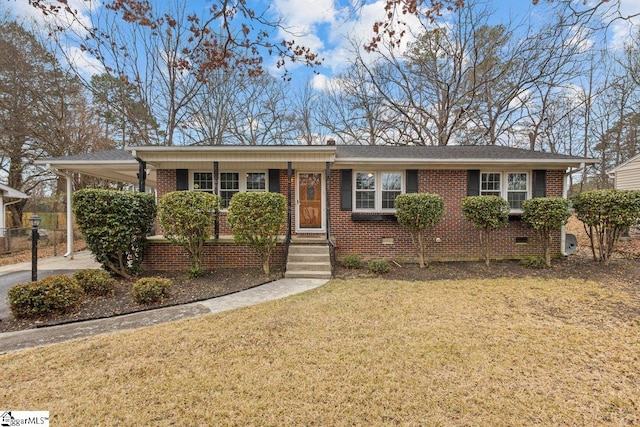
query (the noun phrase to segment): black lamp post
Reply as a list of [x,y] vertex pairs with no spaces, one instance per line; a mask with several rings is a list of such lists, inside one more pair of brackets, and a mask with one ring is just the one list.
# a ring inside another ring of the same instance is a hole
[[34,282],[37,281],[37,257],[38,259],[37,250],[38,240],[39,236],[38,231],[38,227],[42,219],[37,215],[32,215],[29,219],[32,226],[32,278],[31,280]]

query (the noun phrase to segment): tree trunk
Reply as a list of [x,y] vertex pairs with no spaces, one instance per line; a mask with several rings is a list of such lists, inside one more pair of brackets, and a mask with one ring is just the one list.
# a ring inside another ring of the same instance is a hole
[[263,259],[263,270],[265,274],[265,275],[267,279],[270,275],[270,258],[268,255],[267,257]]
[[418,232],[417,234],[418,242],[418,247],[419,265],[421,269],[426,267],[425,266],[425,261],[424,252],[425,254],[424,247],[424,238],[422,234],[423,233]]

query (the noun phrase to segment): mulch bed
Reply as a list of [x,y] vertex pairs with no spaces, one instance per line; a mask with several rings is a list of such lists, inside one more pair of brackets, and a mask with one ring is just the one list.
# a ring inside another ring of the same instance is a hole
[[144,273],[145,278],[153,276],[170,278],[173,282],[170,296],[159,303],[148,305],[141,305],[134,302],[130,294],[135,280],[121,280],[116,287],[113,294],[109,296],[91,297],[87,296],[73,312],[51,315],[46,317],[34,319],[16,319],[12,316],[0,320],[0,332],[5,332],[28,329],[72,322],[117,316],[134,312],[204,300],[230,294],[257,286],[266,282],[277,279],[280,275],[276,273],[272,274],[270,278],[266,278],[262,269],[219,269],[194,278],[183,272],[156,272],[148,271]]
[[[573,279],[590,280],[605,284],[615,281],[628,289],[635,297],[640,298],[640,238],[625,240],[618,243],[617,252],[608,267],[594,261],[580,224],[570,221],[568,230],[578,236],[579,244],[577,252],[566,258],[553,260],[551,268],[535,269],[529,268],[515,260],[492,261],[489,267],[482,262],[443,262],[431,263],[428,268],[421,269],[415,264],[397,265],[391,262],[391,271],[382,277],[389,280],[421,281],[508,278]],[[12,316],[0,320],[0,332],[14,331],[70,322],[115,316],[133,312],[203,300],[229,294],[253,287],[281,277],[281,273],[276,272],[266,279],[261,269],[220,269],[194,279],[182,272],[145,272],[144,276],[155,276],[170,277],[173,281],[171,295],[160,303],[147,306],[136,304],[129,295],[134,281],[121,281],[111,297],[87,297],[76,310],[70,313],[53,315],[45,318],[17,320]],[[353,270],[338,266],[335,272],[335,279],[346,279],[373,276],[365,268]]]

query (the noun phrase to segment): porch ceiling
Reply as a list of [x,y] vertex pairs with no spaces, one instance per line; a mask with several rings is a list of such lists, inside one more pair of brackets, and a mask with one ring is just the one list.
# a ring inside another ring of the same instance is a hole
[[[49,168],[54,169],[62,173],[78,173],[89,176],[116,181],[124,182],[132,184],[138,184],[138,179],[139,163],[127,152],[123,150],[113,150],[108,152],[89,153],[82,155],[36,160],[35,164],[47,166]],[[154,169],[147,167],[146,185],[152,187],[156,187],[156,173]]]

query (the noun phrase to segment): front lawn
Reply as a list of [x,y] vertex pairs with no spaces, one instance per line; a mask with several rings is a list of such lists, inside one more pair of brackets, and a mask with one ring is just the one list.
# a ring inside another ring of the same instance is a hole
[[142,329],[1,355],[0,360],[4,381],[0,393],[2,410],[49,410],[53,425],[261,425],[404,425],[444,426],[579,425],[632,425],[640,423],[640,302],[627,284],[610,281],[603,285],[582,280],[503,279],[412,282],[355,279],[336,280],[311,292],[249,308]]

